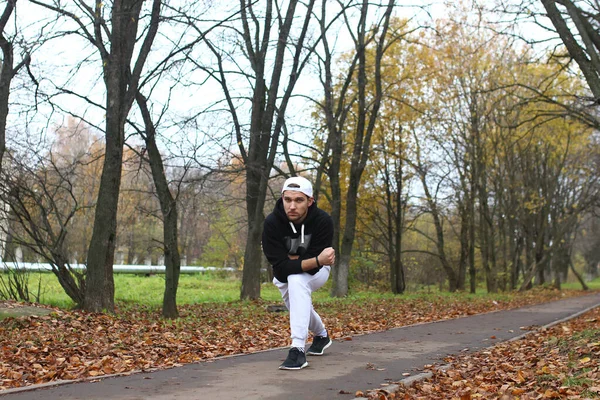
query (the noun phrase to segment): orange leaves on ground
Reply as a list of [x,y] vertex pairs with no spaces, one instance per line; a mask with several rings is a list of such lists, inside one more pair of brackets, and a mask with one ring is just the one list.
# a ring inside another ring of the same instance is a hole
[[[175,321],[165,321],[160,316],[160,310],[150,310],[143,306],[121,305],[115,316],[55,309],[47,316],[3,319],[0,328],[0,390],[59,380],[71,380],[178,366],[226,355],[245,353],[290,345],[288,313],[268,312],[266,302],[242,303],[186,305],[179,307],[181,318]],[[509,300],[492,301],[466,297],[460,301],[432,295],[409,300],[401,297],[389,299],[334,300],[315,305],[324,319],[332,337],[339,340],[352,340],[353,335],[423,322],[451,318],[553,300],[564,296],[562,292],[550,290],[538,290],[516,295]],[[505,377],[513,389],[518,389],[531,378],[526,371],[552,371],[550,364],[539,365],[532,359],[528,361],[529,368],[511,369],[516,363],[505,355],[506,371],[498,373],[487,367],[475,371],[483,387],[493,390],[499,377]],[[478,392],[470,386],[470,378],[451,373],[446,377],[453,391],[461,396],[474,395]],[[600,337],[590,343],[597,343],[576,359],[581,367],[593,364],[595,359],[589,354],[600,351]],[[423,387],[432,393],[439,393],[435,383]],[[474,360],[470,363],[472,369],[478,369]],[[533,352],[520,348],[519,354]]]
[[518,341],[500,343],[491,348],[475,353],[446,358],[451,368],[444,370],[432,369],[433,377],[416,382],[408,387],[398,384],[399,390],[382,398],[382,390],[376,390],[366,393],[365,397],[372,399],[496,399],[504,400],[513,399],[581,399],[597,397],[600,389],[597,384],[600,380],[600,309],[596,309],[583,316],[546,330],[537,331]]

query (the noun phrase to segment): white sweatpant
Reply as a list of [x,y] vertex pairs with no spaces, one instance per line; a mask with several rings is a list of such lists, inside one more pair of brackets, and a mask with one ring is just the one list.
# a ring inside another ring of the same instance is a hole
[[330,266],[323,266],[314,276],[307,273],[288,275],[288,283],[282,283],[274,277],[273,282],[280,291],[285,304],[289,311],[290,317],[290,324],[292,343],[292,347],[304,349],[308,336],[309,329],[315,335],[326,336],[326,329],[320,317],[313,307],[311,293],[323,286],[326,282],[330,273]]

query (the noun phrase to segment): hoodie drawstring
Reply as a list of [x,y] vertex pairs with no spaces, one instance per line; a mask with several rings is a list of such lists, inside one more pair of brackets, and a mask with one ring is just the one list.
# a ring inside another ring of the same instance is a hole
[[[301,229],[301,243],[304,244],[304,224],[302,224]],[[297,234],[297,231],[293,223],[290,221],[289,223],[292,229],[294,234]]]

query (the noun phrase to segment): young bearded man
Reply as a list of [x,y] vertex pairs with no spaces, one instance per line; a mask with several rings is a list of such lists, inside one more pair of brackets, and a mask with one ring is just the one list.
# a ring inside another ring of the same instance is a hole
[[[293,177],[286,180],[282,189],[282,196],[278,200],[272,213],[265,218],[262,240],[262,248],[267,259],[273,268],[274,277],[273,282],[280,291],[285,304],[289,311],[292,345],[287,358],[279,368],[287,370],[297,370],[308,366],[306,355],[322,355],[332,342],[319,315],[313,308],[311,294],[325,284],[329,276],[331,267],[335,261],[335,253],[332,247],[333,231],[333,221],[329,214],[318,208],[314,200],[312,185],[307,179],[300,177]],[[305,354],[305,347],[309,330],[314,334],[313,342]]]

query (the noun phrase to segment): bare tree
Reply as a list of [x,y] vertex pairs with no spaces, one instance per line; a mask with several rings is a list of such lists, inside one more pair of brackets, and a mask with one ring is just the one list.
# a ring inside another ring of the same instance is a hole
[[69,228],[77,213],[91,205],[82,204],[75,185],[79,167],[83,161],[82,157],[66,161],[56,158],[51,154],[47,157],[33,155],[32,157],[14,156],[10,154],[10,167],[3,170],[0,188],[0,201],[10,205],[7,215],[8,221],[0,226],[9,228],[13,245],[26,247],[39,259],[49,263],[62,288],[78,307],[83,306],[86,283],[84,271],[73,268],[70,261],[72,259],[67,246],[68,236],[74,234]]
[[6,28],[16,7],[17,0],[7,0],[4,10],[0,18],[0,48],[2,52],[2,66],[0,70],[0,170],[2,165],[2,162],[6,147],[6,126],[9,113],[9,99],[12,79],[23,67],[27,67],[31,60],[30,54],[26,52],[22,60],[15,65],[14,54],[14,44],[7,35]]
[[[59,3],[32,0],[30,1],[75,22],[79,28],[76,34],[81,35],[94,46],[100,56],[106,90],[106,119],[105,128],[106,150],[97,203],[92,237],[88,252],[87,263],[87,282],[84,308],[90,312],[114,311],[114,290],[113,267],[116,239],[116,221],[121,178],[123,151],[125,139],[125,123],[138,91],[139,81],[158,29],[162,0],[153,0],[150,12],[150,20],[141,45],[137,46],[141,10],[145,2],[141,0],[114,0],[110,8],[110,24],[105,18],[106,7],[103,2],[98,1],[92,6],[82,0],[75,0],[73,5],[87,18],[87,26],[85,20]],[[138,53],[137,59],[132,58],[137,47]]]
[[[304,3],[296,0],[292,0],[283,5],[274,0],[257,1],[239,0],[239,13],[241,28],[232,23],[224,27],[225,31],[232,32],[241,46],[244,57],[250,67],[244,70],[240,59],[232,60],[232,54],[219,48],[219,44],[206,40],[207,45],[216,62],[216,68],[198,65],[215,79],[223,90],[227,111],[231,116],[234,135],[241,161],[245,170],[245,198],[248,228],[248,232],[245,250],[241,292],[241,299],[257,299],[260,295],[260,273],[262,256],[260,246],[264,217],[264,210],[269,178],[276,158],[285,121],[285,115],[297,82],[315,45],[306,44],[315,0]],[[240,88],[235,84],[236,78],[230,79],[238,74],[244,77],[251,86],[250,104],[247,108],[239,102],[235,94]],[[243,114],[247,110],[250,116],[249,124],[245,125]],[[290,77],[284,85],[284,73]],[[230,69],[231,64],[235,66],[236,72]]]
[[435,230],[435,238],[431,238],[424,234],[424,236],[435,244],[438,253],[433,253],[439,260],[448,280],[449,291],[453,292],[458,289],[458,277],[456,272],[452,266],[446,251],[446,236],[444,228],[444,220],[443,209],[441,209],[441,202],[438,195],[442,186],[447,179],[447,176],[439,178],[437,183],[433,189],[430,181],[432,173],[431,171],[431,164],[424,161],[421,152],[421,144],[417,135],[413,133],[415,148],[415,161],[409,161],[418,177],[421,182],[424,193],[424,199],[428,212],[432,218]]
[[[403,142],[403,129],[398,129],[387,138],[388,142],[383,145],[381,150],[375,153],[381,156],[379,172],[382,176],[383,191],[380,201],[383,207],[383,216],[375,219],[376,224],[379,225],[378,236],[386,251],[389,264],[389,274],[391,291],[395,294],[403,294],[406,288],[405,268],[402,259],[402,240],[406,225],[405,219],[408,203],[408,195],[404,194],[407,184],[407,176],[405,169]],[[377,209],[376,216],[378,217],[381,210]],[[367,214],[371,214],[371,211],[367,210]],[[383,148],[387,145],[389,149]]]
[[139,92],[136,99],[144,120],[145,132],[141,134],[145,142],[154,183],[161,208],[163,227],[163,252],[165,259],[166,278],[162,313],[165,318],[178,318],[176,297],[180,272],[181,260],[178,244],[178,218],[176,198],[171,193],[166,175],[162,157],[158,148],[156,138],[156,129],[148,108],[147,99]]

